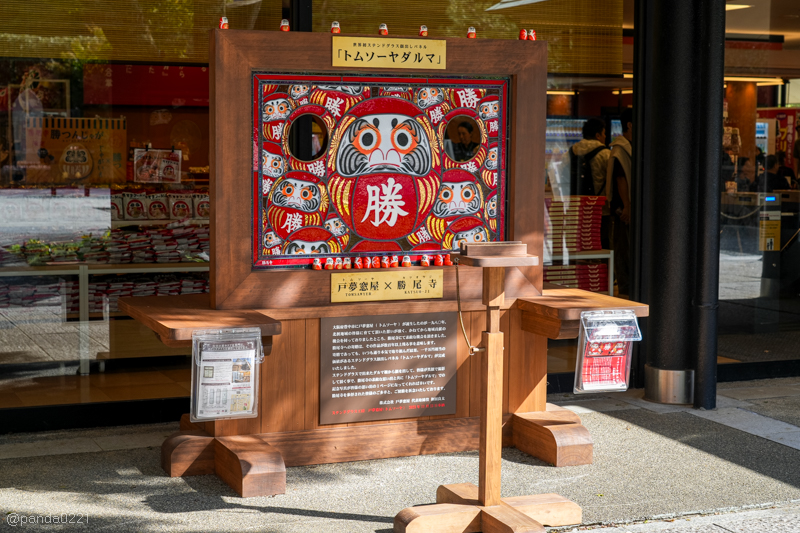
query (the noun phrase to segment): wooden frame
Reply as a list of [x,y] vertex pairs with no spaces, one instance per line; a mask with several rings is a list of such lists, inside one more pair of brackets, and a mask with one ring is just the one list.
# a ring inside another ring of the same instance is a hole
[[[252,200],[252,71],[296,73],[386,74],[408,76],[410,72],[397,69],[372,69],[362,72],[331,67],[332,35],[324,33],[235,31],[214,29],[210,39],[211,99],[210,138],[211,256],[215,258],[210,267],[211,305],[216,309],[279,308],[329,305],[329,272],[308,270],[296,271],[253,271],[250,209]],[[509,40],[447,39],[447,70],[430,71],[432,76],[509,77],[509,132],[507,186],[508,203],[507,216],[508,238],[526,243],[530,254],[541,256],[543,247],[544,204],[530,201],[544,186],[544,152],[530,148],[545,145],[546,43]],[[521,276],[510,273],[506,293],[511,298],[539,295],[542,287],[542,271],[540,267],[520,267]],[[462,273],[463,298],[480,299],[481,269],[464,267]],[[455,299],[453,268],[445,268],[445,300]]]

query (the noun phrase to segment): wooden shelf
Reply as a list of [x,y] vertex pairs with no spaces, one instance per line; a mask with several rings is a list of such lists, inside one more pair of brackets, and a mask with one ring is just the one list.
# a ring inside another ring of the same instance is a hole
[[211,329],[245,327],[260,327],[264,338],[281,334],[281,323],[255,310],[242,309],[236,310],[217,310],[210,307],[210,294],[196,294],[183,296],[119,298],[119,309],[144,324],[154,331],[166,345],[174,347],[182,346],[191,341],[193,331],[199,329]]
[[600,309],[633,310],[637,317],[645,317],[649,315],[649,305],[579,289],[565,288],[552,284],[546,284],[541,296],[530,298],[521,298],[517,300],[518,305],[522,312],[522,329],[552,339],[568,339],[577,337],[581,312]]
[[[162,220],[111,220],[111,228],[116,228],[130,226],[157,226],[180,222],[179,220],[160,219]],[[186,223],[204,225],[209,225],[209,219],[205,218],[203,219],[189,219],[183,221]]]

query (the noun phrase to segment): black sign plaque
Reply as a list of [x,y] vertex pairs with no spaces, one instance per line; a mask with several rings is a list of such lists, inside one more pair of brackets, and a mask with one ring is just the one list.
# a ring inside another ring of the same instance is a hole
[[320,333],[320,425],[330,424],[408,418],[437,415],[454,414],[456,410],[457,335],[457,312],[443,313],[409,314],[322,318]]

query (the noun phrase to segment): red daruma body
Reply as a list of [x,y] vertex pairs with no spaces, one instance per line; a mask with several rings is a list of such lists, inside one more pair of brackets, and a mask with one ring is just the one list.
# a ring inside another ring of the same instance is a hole
[[428,118],[417,106],[403,99],[390,97],[371,99],[354,106],[343,119],[333,137],[328,164],[331,175],[329,185],[332,200],[344,223],[361,238],[376,241],[390,241],[408,236],[421,226],[430,212],[439,188],[440,148]]

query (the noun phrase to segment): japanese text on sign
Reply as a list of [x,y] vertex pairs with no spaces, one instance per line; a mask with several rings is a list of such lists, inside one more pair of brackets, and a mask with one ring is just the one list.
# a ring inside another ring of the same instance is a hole
[[392,300],[443,298],[443,270],[437,270],[424,271],[419,270],[384,272],[376,271],[337,273],[331,273],[331,302],[377,301]]
[[320,354],[320,424],[405,418],[455,413],[457,356],[456,357],[457,313],[430,313],[407,315],[386,315],[321,319]]
[[401,39],[357,37],[333,36],[333,52],[332,65],[345,67],[388,68],[433,69],[442,70],[446,68],[446,41],[442,40],[414,39]]

